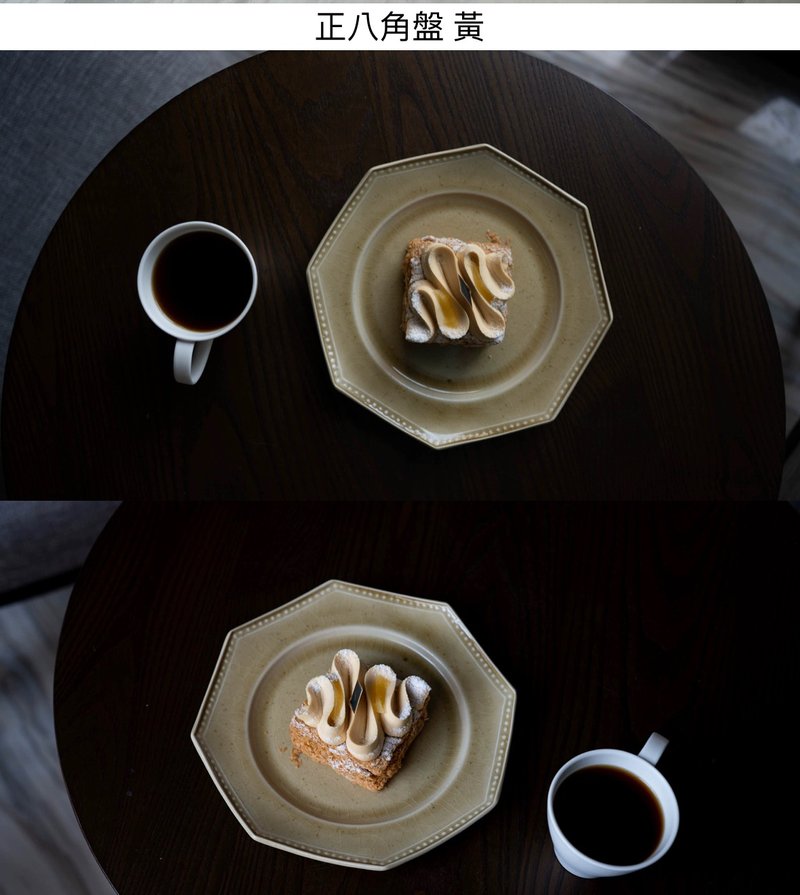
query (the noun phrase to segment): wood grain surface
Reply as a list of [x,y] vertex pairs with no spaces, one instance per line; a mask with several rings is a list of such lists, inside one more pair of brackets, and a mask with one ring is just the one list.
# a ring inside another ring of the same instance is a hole
[[[517,53],[326,53],[268,53],[225,70],[168,103],[125,138],[84,183],[55,227],[31,276],[13,332],[4,389],[2,430],[5,471],[9,496],[144,498],[555,498],[776,497],[785,443],[783,386],[776,340],[761,287],[737,235],[717,201],[678,152],[626,109],[594,87],[544,62]],[[377,163],[487,141],[587,203],[616,320],[556,421],[544,426],[439,452],[415,441],[332,388],[305,279],[306,264],[363,173]],[[172,341],[145,318],[136,295],[136,270],[141,253],[156,233],[179,220],[210,219],[235,230],[253,250],[260,273],[259,296],[245,323],[217,342],[200,385],[189,389],[171,381]]]
[[[101,536],[74,590],[61,637],[55,677],[55,723],[64,776],[84,831],[100,862],[120,894],[288,892],[384,893],[640,893],[785,891],[793,828],[774,813],[795,789],[797,774],[786,728],[797,694],[796,634],[799,620],[795,589],[800,517],[790,506],[693,505],[656,507],[615,505],[297,504],[288,507],[246,503],[225,505],[123,505]],[[333,866],[253,842],[223,801],[190,741],[190,732],[228,631],[332,578],[449,602],[517,691],[519,704],[500,803],[481,820],[425,855],[384,873]],[[654,729],[671,739],[659,766],[675,789],[682,813],[678,839],[667,857],[646,871],[610,882],[580,882],[557,865],[547,831],[545,801],[550,778],[566,759],[589,748],[611,746],[638,751]]]

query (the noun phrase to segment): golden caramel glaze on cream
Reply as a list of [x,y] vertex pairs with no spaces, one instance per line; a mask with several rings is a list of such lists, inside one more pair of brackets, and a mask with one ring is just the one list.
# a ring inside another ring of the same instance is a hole
[[515,287],[508,270],[505,256],[499,252],[487,252],[480,245],[449,240],[448,242],[434,242],[420,256],[421,277],[410,282],[410,303],[425,325],[421,341],[430,341],[437,332],[452,340],[458,340],[468,332],[480,341],[493,342],[503,338],[507,319],[497,305],[513,297]]

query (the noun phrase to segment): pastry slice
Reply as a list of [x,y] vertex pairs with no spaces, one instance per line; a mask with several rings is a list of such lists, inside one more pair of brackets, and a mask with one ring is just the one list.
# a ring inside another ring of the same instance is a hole
[[299,766],[302,754],[327,766],[349,781],[374,791],[380,791],[400,769],[407,752],[427,721],[430,686],[418,676],[411,676],[401,681],[387,664],[375,665],[364,671],[354,650],[342,649],[334,657],[330,671],[309,681],[306,687],[306,699],[294,712],[289,725],[293,762]]
[[456,238],[427,236],[412,239],[407,248],[403,266],[405,280],[402,313],[402,328],[406,341],[424,344],[445,344],[480,347],[501,342],[505,336],[509,299],[514,295],[515,285],[512,278],[513,258],[510,246],[502,242],[493,234],[488,234],[490,242],[468,243]]

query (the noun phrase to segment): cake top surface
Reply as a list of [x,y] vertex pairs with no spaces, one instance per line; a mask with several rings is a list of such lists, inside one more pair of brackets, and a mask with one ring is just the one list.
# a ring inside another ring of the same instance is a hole
[[342,648],[334,656],[330,671],[313,677],[306,685],[306,700],[294,713],[298,720],[315,729],[322,740],[332,747],[344,746],[347,752],[359,761],[371,761],[381,754],[387,737],[401,740],[409,731],[415,717],[428,701],[431,688],[423,679],[415,675],[399,681],[392,667],[381,663],[364,670],[356,651]]
[[494,234],[489,235],[493,237],[489,243],[466,242],[455,237],[426,236],[411,242],[407,254],[409,270],[407,299],[413,314],[406,324],[406,338],[411,341],[424,342],[433,340],[438,334],[454,342],[462,339],[469,333],[473,339],[487,344],[501,340],[505,333],[507,312],[504,304],[514,295],[515,285],[511,275],[511,249],[500,242]]

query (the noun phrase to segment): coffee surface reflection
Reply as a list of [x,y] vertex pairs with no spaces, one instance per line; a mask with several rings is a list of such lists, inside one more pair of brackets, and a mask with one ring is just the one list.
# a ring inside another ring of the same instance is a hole
[[657,848],[663,835],[664,823],[663,813],[658,800],[648,787],[637,777],[621,768],[608,765],[593,765],[573,772],[562,781],[554,797],[553,808],[556,820],[564,836],[583,854],[597,861],[614,865],[633,865],[645,861]]
[[230,324],[244,311],[250,298],[253,284],[253,274],[248,257],[237,244],[223,234],[200,230],[177,236],[162,249],[155,262],[152,275],[152,287],[155,298],[162,311],[179,326],[199,332],[212,332]]

